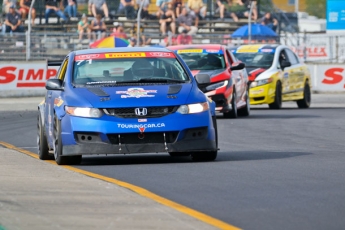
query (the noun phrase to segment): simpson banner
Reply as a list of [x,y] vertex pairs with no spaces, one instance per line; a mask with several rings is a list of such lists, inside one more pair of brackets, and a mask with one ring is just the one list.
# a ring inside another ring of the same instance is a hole
[[313,90],[327,92],[345,92],[345,65],[343,64],[321,64],[315,65],[317,64],[313,65],[308,65],[310,70],[313,81]]
[[45,91],[45,81],[55,76],[59,67],[47,67],[47,63],[44,61],[38,61],[36,62],[0,62],[0,97],[15,96],[34,96],[43,95]]

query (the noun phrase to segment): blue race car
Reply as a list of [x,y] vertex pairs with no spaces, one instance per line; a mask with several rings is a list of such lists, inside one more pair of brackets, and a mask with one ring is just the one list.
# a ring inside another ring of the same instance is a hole
[[69,53],[61,63],[56,78],[46,81],[46,94],[45,99],[38,107],[38,136],[37,140],[39,159],[50,159],[50,150],[52,150],[57,164],[81,164],[82,155],[101,154],[117,154],[167,152],[172,156],[191,156],[193,161],[211,161],[217,158],[217,127],[215,109],[215,103],[211,101],[199,90],[198,84],[210,83],[210,76],[203,74],[198,75],[194,78],[186,65],[179,56],[164,48],[124,48],[80,50]]

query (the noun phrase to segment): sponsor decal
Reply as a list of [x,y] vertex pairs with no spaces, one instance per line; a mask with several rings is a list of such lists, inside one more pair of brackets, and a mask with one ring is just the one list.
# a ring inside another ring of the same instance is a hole
[[142,57],[146,57],[146,53],[142,52],[125,52],[123,53],[107,53],[105,54],[105,58],[133,58]]
[[33,88],[31,87],[40,88],[44,88],[47,80],[51,78],[55,77],[58,67],[55,68],[53,67],[46,68],[46,62],[38,63],[29,63],[17,62],[19,63],[7,64],[0,64],[0,89],[3,88],[7,90],[22,88]]
[[177,53],[202,53],[203,51],[203,49],[186,49],[182,50],[178,50]]
[[155,97],[155,95],[151,95],[147,93],[157,93],[157,90],[146,90],[142,88],[130,88],[126,90],[128,91],[116,91],[116,94],[124,94],[120,96],[122,97],[120,98],[133,98],[150,97]]
[[204,50],[208,53],[217,53],[221,52],[221,50],[217,50],[208,49]]
[[256,78],[257,77],[266,70],[262,68],[257,68],[259,69],[255,69],[250,72],[249,71],[249,75],[248,77],[249,81],[254,81]]
[[283,76],[284,78],[288,78],[289,75],[286,71]]
[[240,46],[237,50],[236,52],[239,53],[257,53],[262,46],[263,45],[247,45],[243,46]]
[[256,95],[254,94],[259,94],[264,92],[264,89],[262,88],[255,90],[250,90],[250,93]]
[[148,52],[148,57],[170,57],[168,58],[172,57],[174,57],[176,56],[172,53],[166,52],[150,52],[149,54]]
[[138,122],[147,122],[147,119],[138,119]]
[[142,134],[146,129],[151,128],[161,128],[165,127],[165,123],[149,123],[147,124],[117,124],[118,126],[118,128],[127,129],[139,129],[139,130]]
[[259,51],[261,52],[274,53],[274,49],[260,49]]
[[96,59],[104,58],[104,54],[86,54],[82,55],[79,55],[75,56],[75,61],[89,60]]
[[58,107],[60,107],[63,103],[64,101],[60,98],[55,98],[54,101],[54,105]]

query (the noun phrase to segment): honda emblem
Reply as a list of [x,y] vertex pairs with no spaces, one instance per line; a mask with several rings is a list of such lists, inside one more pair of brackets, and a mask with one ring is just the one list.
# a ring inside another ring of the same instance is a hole
[[147,114],[147,108],[135,108],[135,114],[138,116],[146,116]]

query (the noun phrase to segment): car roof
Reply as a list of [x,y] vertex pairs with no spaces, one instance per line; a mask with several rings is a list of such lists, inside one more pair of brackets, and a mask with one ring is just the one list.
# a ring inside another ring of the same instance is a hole
[[125,47],[121,48],[105,48],[89,49],[73,51],[75,52],[75,55],[94,54],[98,53],[115,52],[172,52],[172,51],[165,48],[149,47]]
[[195,44],[191,45],[182,45],[170,46],[166,48],[173,50],[190,49],[196,49],[194,48],[203,49],[222,49],[223,45],[215,44]]

